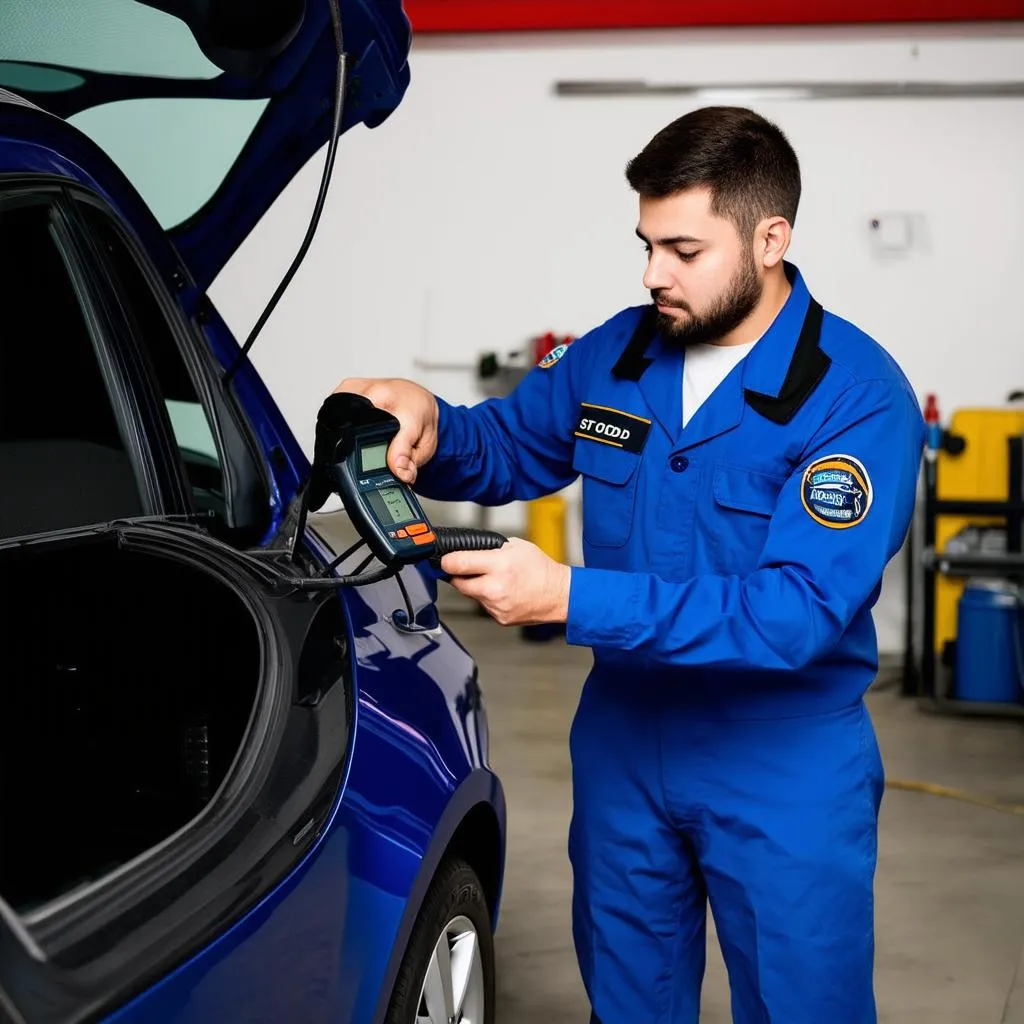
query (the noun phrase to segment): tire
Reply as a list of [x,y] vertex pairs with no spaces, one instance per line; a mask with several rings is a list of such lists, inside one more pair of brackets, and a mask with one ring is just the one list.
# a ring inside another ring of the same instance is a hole
[[[411,935],[410,941],[398,973],[384,1024],[448,1024],[447,1010],[463,1010],[454,1016],[455,1024],[495,1024],[495,964],[491,918],[482,886],[475,872],[464,860],[454,858],[444,862],[430,886]],[[455,1001],[442,1008],[437,984],[440,974],[432,969],[429,994],[425,992],[428,970],[434,967],[434,954],[443,935],[447,936],[447,948],[451,949],[453,939],[460,937],[451,956],[452,974],[469,975],[464,1006],[459,1007]],[[475,931],[479,961],[473,959],[470,931]],[[424,1013],[430,1009],[435,1011],[434,1017]],[[427,994],[433,997],[428,1004],[424,998]]]

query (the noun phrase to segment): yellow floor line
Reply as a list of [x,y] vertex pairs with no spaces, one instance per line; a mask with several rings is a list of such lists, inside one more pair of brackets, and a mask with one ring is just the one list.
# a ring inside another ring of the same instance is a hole
[[927,782],[896,779],[886,779],[886,788],[890,789],[922,793],[934,796],[957,800],[1018,816],[1024,816],[1024,804],[1007,804],[994,801],[970,792]]

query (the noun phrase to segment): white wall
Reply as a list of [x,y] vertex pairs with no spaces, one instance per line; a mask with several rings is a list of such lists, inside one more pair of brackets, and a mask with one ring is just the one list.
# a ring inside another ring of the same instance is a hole
[[[473,364],[482,350],[504,351],[543,331],[580,334],[624,305],[648,299],[641,282],[644,256],[633,234],[637,205],[623,178],[624,163],[663,125],[699,103],[677,97],[570,99],[552,95],[556,79],[630,78],[711,85],[762,82],[881,80],[983,81],[1024,79],[1024,33],[1005,28],[960,28],[689,31],[445,39],[424,39],[413,50],[411,92],[391,120],[375,131],[358,130],[343,138],[331,194],[308,259],[259,341],[253,356],[301,440],[310,447],[315,413],[324,394],[344,375],[409,375],[454,401],[474,401],[479,396],[471,372],[422,370],[417,361]],[[793,100],[750,103],[786,130],[803,163],[804,195],[791,252],[819,301],[873,333],[898,358],[920,394],[937,391],[945,415],[958,405],[999,403],[1012,387],[1024,386],[1024,292],[1019,241],[1024,227],[1024,100]],[[248,331],[302,238],[321,171],[320,156],[296,179],[216,283],[213,298],[240,336]],[[883,650],[901,648],[902,576],[891,572],[876,617]],[[915,229],[907,252],[882,254],[868,225],[873,217],[908,213]],[[497,523],[520,529],[521,510],[513,507]]]

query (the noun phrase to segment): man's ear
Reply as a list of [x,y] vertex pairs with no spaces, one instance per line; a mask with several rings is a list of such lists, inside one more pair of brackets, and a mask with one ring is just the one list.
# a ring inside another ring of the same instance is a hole
[[755,256],[766,270],[778,265],[783,260],[790,245],[792,237],[792,227],[784,217],[773,217],[762,220],[755,231]]

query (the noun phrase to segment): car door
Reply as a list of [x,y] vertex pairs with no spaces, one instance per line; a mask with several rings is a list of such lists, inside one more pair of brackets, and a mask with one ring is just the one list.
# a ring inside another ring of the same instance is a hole
[[[45,178],[0,175],[0,253],[6,330],[0,336],[0,471],[8,512],[0,535],[0,581],[6,701],[0,844],[0,1010],[13,1020],[46,1023],[96,1019],[132,1002],[212,943],[225,950],[246,940],[240,924],[257,907],[267,914],[282,897],[276,887],[316,849],[341,793],[353,716],[348,624],[335,592],[302,593],[292,585],[309,571],[280,550],[256,559],[236,543],[266,525],[235,512],[251,493],[231,489],[248,480],[266,506],[253,443],[234,450],[181,322],[130,234],[96,194]],[[304,989],[301,967],[281,980],[282,995]],[[344,875],[334,879],[333,896],[344,904]]]

